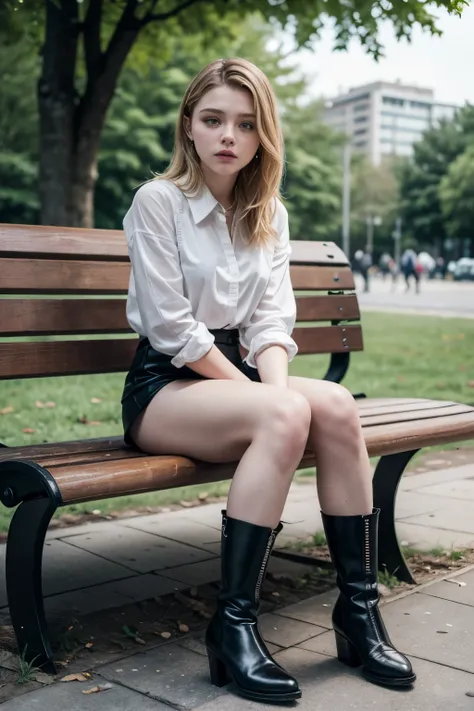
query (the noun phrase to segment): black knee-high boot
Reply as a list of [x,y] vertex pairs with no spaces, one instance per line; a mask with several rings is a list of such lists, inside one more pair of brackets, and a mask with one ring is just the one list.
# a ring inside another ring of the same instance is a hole
[[295,679],[273,660],[260,635],[257,623],[260,591],[276,536],[282,528],[281,524],[274,530],[231,518],[223,510],[221,553],[222,557],[221,572],[221,588],[218,595],[217,610],[208,627],[205,640],[209,659],[211,682],[220,687],[233,680],[240,693],[249,699],[268,702],[291,701],[301,697],[301,692]]
[[377,550],[379,509],[375,509],[371,515],[347,516],[330,516],[322,513],[323,523],[331,556],[337,572],[337,582],[340,593],[333,612],[333,625],[336,637],[338,659],[350,666],[362,666],[362,671],[366,678],[373,682],[390,686],[406,686],[412,684],[416,678],[409,660],[393,647],[378,609],[379,594],[378,590],[377,569],[378,559]]

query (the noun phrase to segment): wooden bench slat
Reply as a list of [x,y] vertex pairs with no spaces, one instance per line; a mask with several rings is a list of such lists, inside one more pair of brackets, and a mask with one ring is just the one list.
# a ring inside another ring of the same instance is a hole
[[22,459],[31,459],[40,462],[49,462],[52,458],[66,456],[72,456],[86,454],[92,452],[99,454],[114,451],[121,448],[131,451],[131,449],[125,445],[121,436],[104,438],[94,438],[61,442],[46,443],[4,448],[0,448],[0,461]]
[[392,415],[398,413],[414,413],[419,412],[422,417],[425,410],[430,410],[443,409],[460,403],[456,403],[448,401],[434,401],[429,400],[406,404],[399,404],[395,398],[391,406],[385,406],[383,409],[378,406],[364,408],[360,410],[360,417],[364,423],[366,417],[382,415]]
[[430,399],[410,398],[396,398],[391,397],[387,398],[366,398],[358,399],[357,403],[359,410],[375,407],[380,408],[390,408],[395,403],[402,405],[406,405],[419,403],[430,402]]
[[361,419],[363,427],[375,426],[387,424],[396,424],[408,422],[429,420],[432,421],[438,418],[447,417],[471,412],[473,409],[466,405],[453,403],[445,407],[438,407],[419,411],[403,412],[383,414],[378,414],[371,416],[365,416]]
[[330,295],[306,296],[296,296],[297,310],[297,321],[325,321],[348,320],[356,320],[360,319],[360,311],[356,294],[334,294]]
[[474,438],[474,411],[471,407],[471,411],[464,414],[427,419],[417,422],[412,421],[404,423],[389,424],[364,427],[364,436],[370,457],[404,452],[429,446],[440,445],[466,440]]
[[[23,335],[28,336],[51,335],[111,334],[132,332],[126,318],[126,299],[34,299],[30,298],[0,299],[0,336],[8,336]],[[335,294],[328,296],[319,296],[297,297],[297,321],[323,321],[360,319],[360,314],[356,294]]]
[[[0,262],[0,293],[13,294],[62,294],[111,294],[127,293],[128,289],[130,269],[130,263],[75,260],[66,260],[6,258],[1,257]],[[294,290],[336,291],[356,288],[350,267],[301,266],[293,265],[290,270]]]
[[[125,233],[120,230],[110,230],[30,225],[0,224],[0,252],[5,256],[16,256],[67,259],[129,261]],[[348,265],[348,258],[334,242],[319,242],[304,240],[291,240],[292,253],[291,261],[295,263]]]
[[126,318],[126,299],[29,299],[0,299],[0,336],[25,335],[23,336],[124,333],[132,332]]
[[362,329],[360,325],[348,325],[346,326],[324,326],[303,328],[299,327],[295,328],[293,332],[293,337],[298,345],[298,351],[299,355],[312,354],[340,353],[363,350]]
[[355,284],[352,272],[350,267],[312,266],[290,265],[290,271],[293,288],[296,290],[305,290],[326,291],[330,290],[337,291],[347,289],[351,290],[355,288]]
[[88,260],[99,259],[128,261],[128,251],[124,233],[120,230],[107,230],[80,228],[0,224],[0,252],[7,256],[22,256],[50,258],[59,257],[66,259],[83,259]]
[[[15,342],[0,343],[0,377],[7,379],[67,375],[120,372],[127,370],[131,364],[137,345],[138,338],[98,340]],[[302,354],[357,351],[363,348],[361,326],[327,326],[310,328],[296,328],[293,335]]]
[[350,262],[342,249],[332,242],[320,242],[297,240],[290,240],[292,252],[290,257],[291,263],[305,263],[310,264],[347,266]]
[[93,294],[126,293],[128,288],[130,269],[129,263],[89,261],[52,260],[0,258],[0,293],[13,294],[29,294],[37,293],[52,294],[56,293],[73,294]]

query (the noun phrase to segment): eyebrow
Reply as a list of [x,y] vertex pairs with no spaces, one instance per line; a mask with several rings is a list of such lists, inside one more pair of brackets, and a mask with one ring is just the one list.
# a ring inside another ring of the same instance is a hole
[[[220,114],[224,114],[226,113],[222,110],[217,109],[213,108],[205,108],[200,111],[200,113],[207,112],[211,112]],[[251,117],[255,118],[257,114],[251,113],[239,113],[241,114],[237,114],[241,117]]]

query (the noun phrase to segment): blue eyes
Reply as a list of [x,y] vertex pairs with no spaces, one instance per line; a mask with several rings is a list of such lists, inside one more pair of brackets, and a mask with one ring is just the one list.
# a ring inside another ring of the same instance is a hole
[[[219,120],[217,118],[213,117],[209,117],[209,118],[204,119],[204,123],[214,126],[219,124]],[[251,130],[255,127],[249,122],[242,122],[240,125],[246,130]]]

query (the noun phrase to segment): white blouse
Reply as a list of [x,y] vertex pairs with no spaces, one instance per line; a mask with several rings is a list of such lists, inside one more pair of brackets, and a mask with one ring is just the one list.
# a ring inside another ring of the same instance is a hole
[[278,244],[260,248],[250,247],[240,238],[237,229],[231,241],[223,208],[206,187],[195,197],[187,196],[169,180],[153,180],[140,187],[123,222],[132,267],[127,302],[127,317],[132,329],[142,336],[146,336],[155,350],[171,356],[173,365],[179,368],[202,357],[211,349],[215,339],[208,329],[239,329],[240,344],[249,351],[245,359],[249,366],[256,368],[255,356],[269,345],[279,344],[287,349],[289,361],[297,354],[297,346],[291,335],[296,320],[296,305],[289,273],[290,248],[287,210],[279,200],[273,222],[279,238]]

